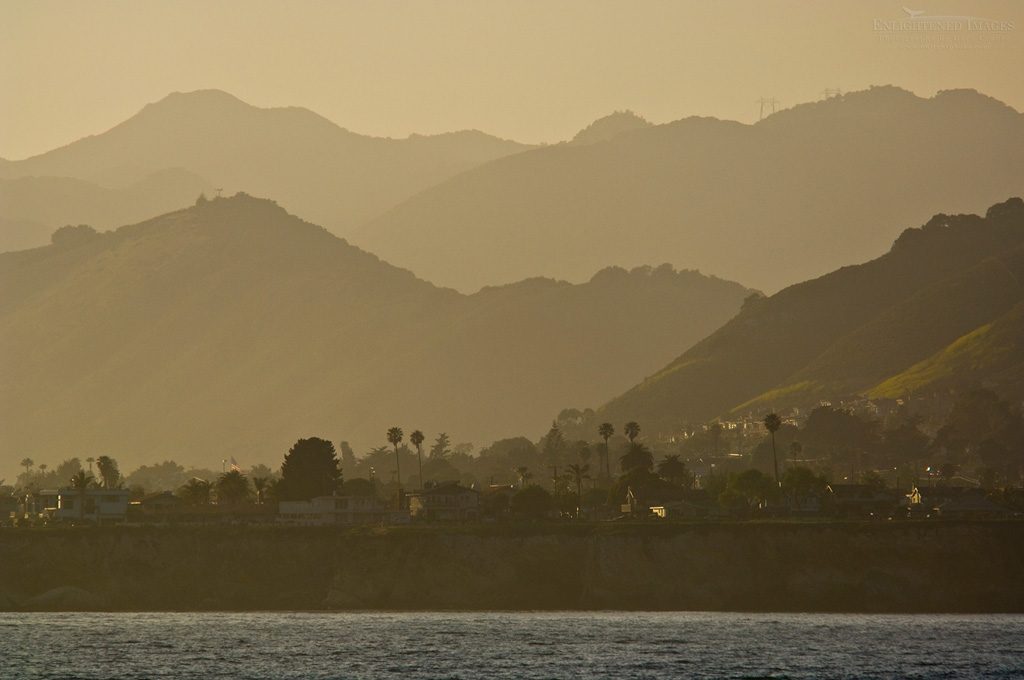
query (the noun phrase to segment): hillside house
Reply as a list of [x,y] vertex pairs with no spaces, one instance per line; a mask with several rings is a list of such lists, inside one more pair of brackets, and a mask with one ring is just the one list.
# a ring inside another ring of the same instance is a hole
[[408,494],[409,511],[413,519],[428,521],[469,521],[478,519],[480,515],[480,503],[478,491],[453,482],[434,485]]

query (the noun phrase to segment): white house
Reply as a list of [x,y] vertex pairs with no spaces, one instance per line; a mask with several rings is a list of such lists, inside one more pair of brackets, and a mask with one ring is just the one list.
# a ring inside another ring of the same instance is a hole
[[399,523],[408,521],[408,512],[397,513],[389,508],[385,502],[373,496],[319,496],[306,501],[280,501],[278,508],[278,522],[287,524],[315,526],[324,525],[342,525],[384,523]]
[[126,518],[129,506],[130,492],[125,489],[92,488],[84,489],[63,488],[58,491],[56,511],[52,514],[55,519],[73,521],[88,521],[97,523],[116,522],[123,522]]

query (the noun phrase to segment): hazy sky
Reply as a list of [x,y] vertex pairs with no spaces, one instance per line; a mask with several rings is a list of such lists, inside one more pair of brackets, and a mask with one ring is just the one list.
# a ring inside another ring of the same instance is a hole
[[219,87],[257,106],[303,105],[354,131],[385,137],[473,128],[526,142],[559,141],[610,110],[631,108],[657,123],[697,114],[751,121],[758,116],[757,98],[771,95],[788,105],[818,98],[823,88],[861,89],[873,84],[896,84],[927,96],[945,88],[975,87],[1024,111],[1024,1],[915,1],[907,6],[934,15],[967,15],[1014,22],[1014,29],[999,33],[996,46],[983,47],[983,35],[960,32],[968,47],[883,45],[872,21],[906,17],[903,1],[797,2],[740,1],[724,2],[493,1],[439,2],[287,2],[212,0],[72,2],[0,0],[0,156],[19,159],[109,128],[172,91]]

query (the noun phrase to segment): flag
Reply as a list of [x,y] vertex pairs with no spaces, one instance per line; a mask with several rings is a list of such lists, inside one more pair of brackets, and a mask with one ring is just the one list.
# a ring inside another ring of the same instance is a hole
[[237,472],[241,472],[241,468],[240,467],[237,463],[234,457],[231,457],[230,462],[231,471]]

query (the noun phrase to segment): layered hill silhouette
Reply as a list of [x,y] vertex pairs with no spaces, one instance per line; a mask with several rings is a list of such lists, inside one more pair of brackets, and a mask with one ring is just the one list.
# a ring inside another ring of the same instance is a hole
[[991,207],[984,216],[938,214],[920,228],[907,229],[884,256],[861,265],[845,267],[820,278],[791,286],[768,298],[752,296],[733,319],[641,383],[597,410],[595,421],[634,419],[647,424],[649,431],[665,434],[679,430],[683,425],[743,412],[761,413],[790,406],[812,407],[820,401],[861,396],[899,398],[923,391],[987,386],[1015,397],[1024,393],[1024,200],[1014,198]]
[[577,142],[542,148],[492,161],[454,177],[406,201],[360,229],[354,242],[439,284],[473,291],[480,285],[544,274],[579,280],[610,261],[625,264],[664,260],[718,274],[770,292],[852,262],[863,261],[886,248],[905,225],[919,223],[936,212],[975,212],[1024,189],[1024,115],[989,97],[968,90],[946,91],[925,99],[896,87],[878,87],[788,109],[752,125],[707,118],[690,118],[651,127],[627,113],[614,116],[579,135]]
[[85,223],[103,228],[137,222],[156,215],[165,213],[190,203],[202,192],[212,192],[214,188],[206,180],[185,170],[172,168],[154,173],[120,188],[109,188],[85,180],[66,177],[24,177],[13,179],[0,179],[0,210],[4,224],[0,224],[0,242],[5,250],[20,250],[46,244],[57,227],[69,224]]
[[[137,220],[168,212],[167,196],[178,198],[179,181],[165,173],[176,168],[200,177],[203,186],[277,197],[286,208],[341,234],[422,190],[469,168],[529,147],[472,130],[432,136],[414,135],[404,139],[375,138],[353,133],[304,108],[256,108],[218,89],[187,93],[175,93],[142,109],[139,113],[106,132],[25,160],[0,162],[0,178],[20,178],[72,178],[99,186],[82,202],[109,205],[111,210],[73,219],[101,228],[121,226],[127,213]],[[5,201],[0,201],[0,219],[56,227],[63,224],[45,220],[45,212],[12,215]],[[0,236],[0,252],[21,246],[23,241],[3,238],[6,230]],[[140,194],[132,186],[149,181],[149,202],[139,202]],[[58,186],[53,196],[53,203],[65,197]],[[30,245],[43,245],[47,240],[38,239]],[[129,191],[124,197],[110,191]]]
[[0,363],[0,406],[5,414],[0,443],[3,461],[107,453],[130,465],[166,458],[211,467],[227,456],[251,462],[276,460],[301,435],[351,440],[357,448],[383,443],[389,425],[449,432],[453,440],[485,443],[502,436],[534,432],[564,404],[604,401],[619,392],[734,315],[750,291],[735,283],[669,267],[602,270],[582,285],[538,278],[466,295],[425,282],[288,213],[270,201],[240,195],[206,202],[106,234],[83,226],[61,228],[49,246],[0,255],[0,354],[11,359]]

